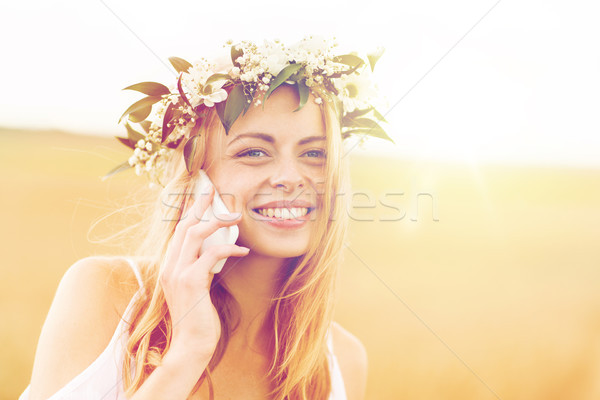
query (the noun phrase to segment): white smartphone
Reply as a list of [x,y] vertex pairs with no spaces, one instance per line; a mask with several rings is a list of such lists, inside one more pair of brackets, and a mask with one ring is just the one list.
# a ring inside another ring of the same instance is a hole
[[[203,252],[210,246],[221,244],[235,244],[239,235],[239,229],[237,225],[220,228],[204,240],[200,251]],[[230,213],[219,194],[215,188],[214,198],[212,203],[207,209],[202,217],[202,221],[207,221],[219,214],[226,214]],[[210,187],[215,187],[204,170],[199,170],[199,179],[195,189],[195,200],[199,200],[203,196],[208,196]],[[214,274],[220,273],[227,259],[222,259],[216,263],[210,272]]]

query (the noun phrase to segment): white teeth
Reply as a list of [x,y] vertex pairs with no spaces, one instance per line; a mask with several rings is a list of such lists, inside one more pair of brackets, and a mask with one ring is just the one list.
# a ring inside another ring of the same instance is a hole
[[273,217],[283,219],[289,219],[298,218],[303,216],[307,214],[308,210],[307,208],[270,208],[266,209],[256,209],[260,214],[264,216]]

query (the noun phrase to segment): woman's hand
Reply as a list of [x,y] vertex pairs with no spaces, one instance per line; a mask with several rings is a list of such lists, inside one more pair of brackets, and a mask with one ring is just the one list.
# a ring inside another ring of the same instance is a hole
[[173,332],[171,346],[193,352],[211,358],[221,334],[221,325],[217,311],[212,303],[209,293],[214,274],[209,272],[220,259],[230,257],[241,257],[248,254],[250,249],[232,244],[209,246],[204,253],[200,254],[204,239],[221,227],[238,224],[242,215],[222,214],[207,221],[200,220],[213,199],[215,190],[212,186],[208,195],[194,201],[177,225],[173,236],[168,246],[164,263],[161,267],[160,281],[170,313]]

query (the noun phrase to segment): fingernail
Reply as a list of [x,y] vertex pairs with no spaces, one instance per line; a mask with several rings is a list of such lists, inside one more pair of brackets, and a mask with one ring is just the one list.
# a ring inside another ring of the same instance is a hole
[[250,251],[250,249],[246,247],[242,246],[239,246],[241,250],[242,249],[248,251]]

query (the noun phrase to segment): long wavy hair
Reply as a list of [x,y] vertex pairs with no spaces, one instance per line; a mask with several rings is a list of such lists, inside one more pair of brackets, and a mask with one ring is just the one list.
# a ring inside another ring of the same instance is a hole
[[[342,250],[348,224],[346,195],[350,187],[347,162],[342,155],[343,147],[338,114],[330,103],[324,102],[320,107],[326,132],[326,149],[325,178],[321,209],[314,226],[307,252],[300,256],[286,260],[285,266],[281,271],[277,293],[272,299],[266,322],[272,335],[268,340],[272,356],[267,378],[272,388],[269,396],[276,400],[327,400],[331,390],[331,381],[327,351],[326,335],[333,319],[337,282],[342,259]],[[139,243],[133,251],[134,255],[148,261],[140,267],[144,285],[133,302],[130,316],[127,342],[123,362],[122,377],[126,395],[131,397],[161,362],[171,343],[172,322],[158,275],[169,242],[182,215],[197,176],[197,168],[190,176],[185,168],[181,143],[166,165],[166,184],[152,206],[153,210],[141,223]],[[239,307],[236,300],[216,275],[211,284],[210,297],[219,314],[222,330],[216,349],[207,367],[191,392],[198,391],[205,379],[208,383],[209,399],[214,400],[214,389],[211,374],[222,359],[231,334],[239,322]],[[208,136],[224,130],[213,109],[200,133],[193,166],[205,167]],[[164,207],[175,198],[175,206]]]

